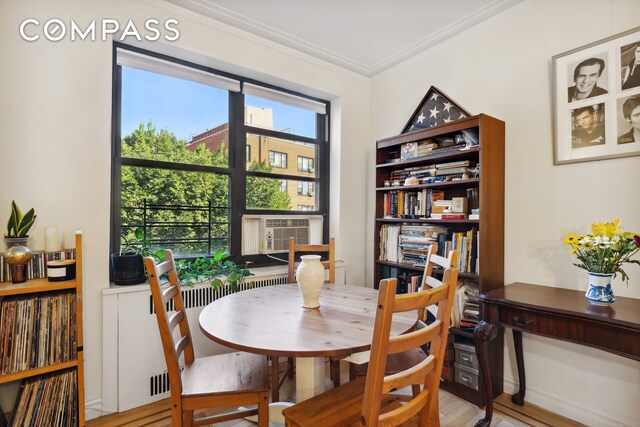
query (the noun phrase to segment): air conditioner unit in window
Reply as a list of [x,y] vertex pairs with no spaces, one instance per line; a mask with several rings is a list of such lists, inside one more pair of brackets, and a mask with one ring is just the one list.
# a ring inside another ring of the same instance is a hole
[[297,244],[322,244],[323,226],[323,215],[242,215],[242,255],[281,253],[288,252],[288,242],[290,237],[294,237]]

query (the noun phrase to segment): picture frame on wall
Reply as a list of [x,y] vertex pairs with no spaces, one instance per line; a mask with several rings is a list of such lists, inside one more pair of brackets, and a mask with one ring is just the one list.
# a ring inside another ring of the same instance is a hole
[[584,46],[553,56],[553,90],[554,138],[553,145],[555,165],[640,155],[640,26],[630,30]]

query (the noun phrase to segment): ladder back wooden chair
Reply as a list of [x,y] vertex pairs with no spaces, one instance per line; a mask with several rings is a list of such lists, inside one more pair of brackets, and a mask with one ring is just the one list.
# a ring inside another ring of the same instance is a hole
[[[456,267],[458,260],[458,251],[449,251],[447,257],[443,257],[436,254],[436,245],[431,245],[428,250],[425,260],[425,267],[420,286],[418,291],[423,291],[436,288],[442,285],[442,281],[432,275],[434,270],[443,273],[447,268]],[[390,374],[404,370],[406,366],[415,364],[426,358],[429,351],[428,345],[411,349],[405,352],[389,355],[387,362],[386,374]],[[366,371],[366,364],[349,363],[349,374],[351,381],[360,373],[364,374]],[[415,329],[423,329],[427,324],[427,308],[422,307],[418,309],[418,322]],[[419,391],[415,386],[414,388],[414,394]]]
[[[331,427],[358,426],[375,427],[379,425],[392,426],[403,425],[440,426],[437,401],[440,378],[446,342],[455,292],[458,272],[457,268],[447,268],[444,272],[442,286],[421,292],[396,295],[397,278],[381,280],[369,365],[366,377],[362,377],[283,410],[287,427],[304,427],[320,425]],[[393,313],[423,309],[437,302],[438,306],[436,320],[423,328],[395,336],[390,336],[390,332]],[[395,374],[385,375],[387,359],[390,354],[398,354],[417,347],[427,342],[431,342],[431,352],[425,359]],[[420,392],[403,405],[400,398],[390,392],[414,385],[420,386]]]
[[[324,283],[335,283],[335,238],[330,238],[328,244],[303,245],[295,244],[295,238],[290,237],[289,242],[288,265],[288,283],[296,283],[295,270],[299,264],[296,260],[296,255],[308,253],[322,254],[325,260],[321,262],[325,269],[329,271],[328,278]],[[287,360],[287,366],[283,376],[280,375],[279,365],[277,357],[273,357],[271,364],[271,381],[272,401],[279,401],[279,390],[283,383],[286,377],[293,378],[294,374],[294,359],[290,357]],[[330,374],[335,386],[339,384],[340,378],[339,363],[339,359],[330,359]]]
[[[180,286],[171,250],[164,250],[166,261],[156,265],[154,258],[146,257],[145,262],[169,377],[172,426],[199,426],[258,414],[258,423],[260,427],[268,427],[268,397],[269,385],[267,360],[265,356],[239,352],[196,358],[186,313],[180,290]],[[220,407],[234,407],[257,404],[257,409],[239,410],[195,418],[194,411]],[[168,286],[164,289],[159,280],[164,274],[168,274]],[[183,355],[185,367],[181,368],[179,359]],[[174,335],[179,335],[179,339],[175,340]],[[168,313],[175,310],[173,314]]]

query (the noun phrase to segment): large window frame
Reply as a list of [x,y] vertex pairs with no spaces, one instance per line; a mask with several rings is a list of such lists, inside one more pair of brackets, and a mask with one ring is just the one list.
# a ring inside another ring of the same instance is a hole
[[[319,214],[324,216],[323,239],[328,242],[329,232],[329,126],[330,102],[294,91],[230,73],[120,43],[114,42],[113,54],[112,137],[111,235],[110,244],[111,253],[117,252],[120,246],[122,166],[136,166],[174,170],[184,170],[222,174],[229,176],[229,240],[228,249],[235,262],[253,262],[252,266],[273,264],[272,260],[265,255],[255,255],[241,256],[242,236],[242,216],[246,214],[291,215]],[[125,158],[121,157],[121,136],[122,66],[118,64],[118,50],[134,52],[149,57],[150,61],[154,59],[170,62],[189,69],[239,81],[242,90],[238,92],[229,91],[229,163],[228,168],[197,165],[176,164],[169,162],[144,159]],[[286,104],[287,98],[306,100],[324,105],[325,114],[316,113],[316,137],[312,138],[245,124],[245,85],[249,88],[281,96]],[[312,144],[317,147],[317,159],[313,176],[301,176],[276,170],[269,172],[248,171],[246,166],[248,133]],[[317,210],[313,211],[250,209],[246,205],[246,183],[249,176],[286,180],[293,180],[314,183]]]

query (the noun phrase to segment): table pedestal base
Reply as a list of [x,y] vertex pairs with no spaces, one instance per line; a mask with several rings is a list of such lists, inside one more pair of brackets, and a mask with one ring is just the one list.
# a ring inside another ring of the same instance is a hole
[[296,357],[296,401],[301,402],[325,391],[325,357]]

